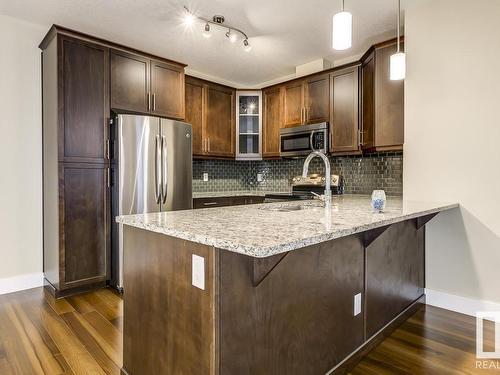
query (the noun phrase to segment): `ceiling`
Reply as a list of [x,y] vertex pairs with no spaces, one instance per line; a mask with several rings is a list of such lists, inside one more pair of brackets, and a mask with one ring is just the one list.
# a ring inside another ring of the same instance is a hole
[[[331,29],[332,17],[340,8],[340,0],[132,0],[0,0],[0,13],[50,27],[54,23],[171,59],[188,64],[188,72],[238,87],[261,87],[295,75],[295,66],[325,57],[336,65],[355,59],[366,51],[371,44],[394,36],[397,10],[397,0],[345,0],[345,8],[353,14],[353,47],[346,51],[334,51],[331,47]],[[241,41],[231,44],[224,36],[225,30],[216,31],[210,39],[205,39],[201,34],[204,25],[198,22],[189,30],[182,23],[183,8],[184,4],[198,15],[210,18],[215,14],[225,15],[227,24],[241,29],[247,33],[253,48],[250,52],[244,52]]]

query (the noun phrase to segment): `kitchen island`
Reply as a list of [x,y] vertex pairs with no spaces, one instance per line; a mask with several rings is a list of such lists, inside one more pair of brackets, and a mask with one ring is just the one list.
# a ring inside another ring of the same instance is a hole
[[425,264],[425,224],[441,211],[456,208],[456,204],[410,202],[390,198],[383,213],[372,213],[369,196],[346,196],[334,197],[330,210],[326,210],[319,201],[277,203],[124,216],[116,219],[124,225],[124,339],[123,374],[134,375],[165,374],[250,375],[312,374],[341,373],[392,329],[409,316],[424,302]]

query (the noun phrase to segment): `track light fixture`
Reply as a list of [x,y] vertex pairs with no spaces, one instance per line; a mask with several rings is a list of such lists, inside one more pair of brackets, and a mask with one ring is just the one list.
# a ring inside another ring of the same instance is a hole
[[228,25],[224,25],[225,20],[224,16],[218,15],[213,16],[211,20],[194,14],[184,5],[185,12],[184,19],[184,24],[187,26],[191,26],[195,23],[196,19],[205,23],[204,30],[202,34],[207,39],[211,37],[211,25],[217,26],[228,30],[225,34],[231,43],[235,43],[238,39],[238,36],[241,35],[243,41],[243,45],[244,51],[249,52],[252,48],[248,37],[246,33],[239,29]]

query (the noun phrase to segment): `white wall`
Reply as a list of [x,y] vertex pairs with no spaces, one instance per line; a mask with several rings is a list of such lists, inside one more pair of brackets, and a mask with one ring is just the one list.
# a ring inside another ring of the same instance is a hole
[[42,268],[42,199],[41,180],[42,176],[41,165],[41,78],[40,51],[37,46],[48,29],[8,17],[0,15],[0,44],[2,48],[0,59],[0,214],[0,293],[8,291],[12,285],[17,284],[16,289],[31,286],[32,282],[40,283]]
[[459,202],[462,209],[439,215],[429,224],[427,234],[427,288],[473,299],[500,302],[500,31],[500,0],[420,0],[407,2],[405,33],[405,47],[407,54],[407,78],[405,84],[405,117],[404,195],[406,199]]

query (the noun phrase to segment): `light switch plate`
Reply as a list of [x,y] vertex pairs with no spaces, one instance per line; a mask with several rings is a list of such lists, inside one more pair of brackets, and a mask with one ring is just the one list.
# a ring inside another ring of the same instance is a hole
[[257,173],[257,182],[261,182],[263,181],[263,177],[262,173]]
[[209,180],[208,173],[203,173],[203,181],[206,182]]
[[205,263],[204,258],[194,254],[192,256],[192,285],[202,290],[205,290]]
[[361,312],[361,307],[362,297],[361,293],[359,293],[354,296],[354,316],[356,316],[360,314]]

